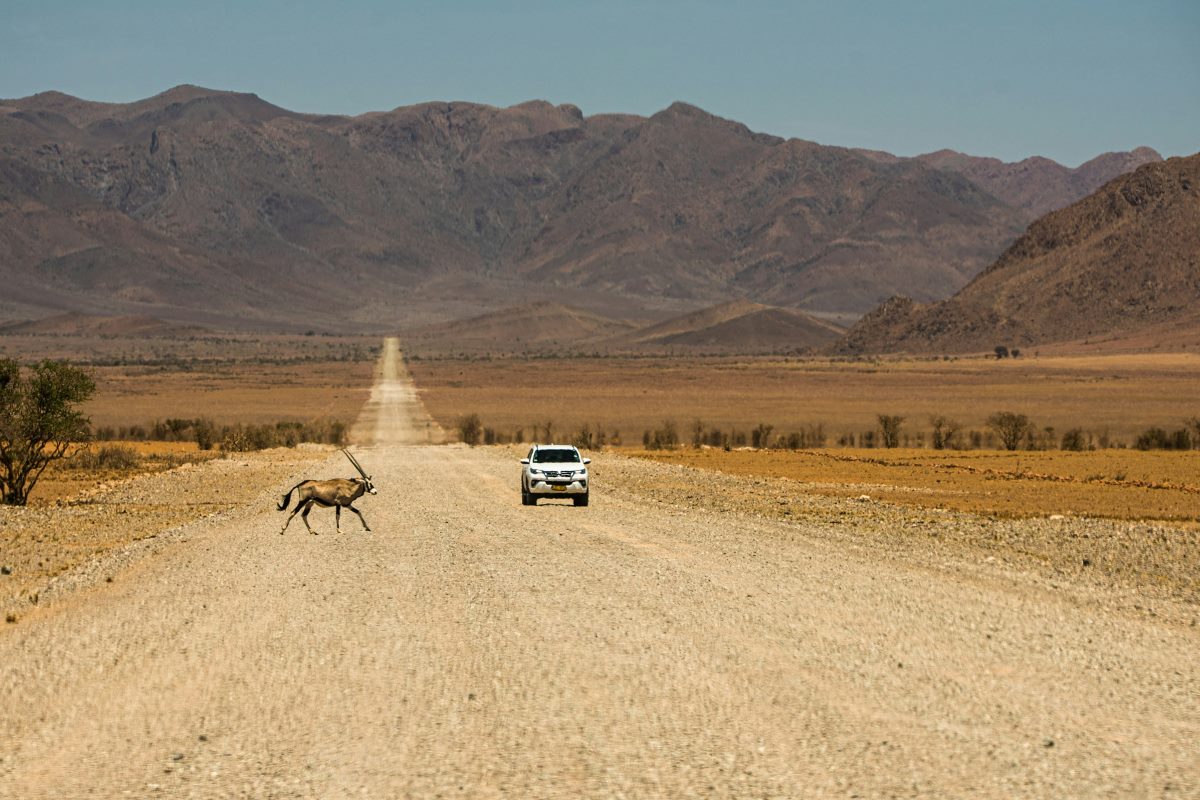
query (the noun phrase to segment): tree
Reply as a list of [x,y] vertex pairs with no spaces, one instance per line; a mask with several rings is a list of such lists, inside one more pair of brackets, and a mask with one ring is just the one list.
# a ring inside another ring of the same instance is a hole
[[905,417],[894,415],[887,415],[879,414],[877,418],[883,444],[885,448],[895,448],[899,446],[901,428]]
[[1001,345],[997,345],[994,349],[996,359],[1001,359],[1009,357],[1010,354],[1007,346]]
[[773,426],[765,423],[760,423],[752,432],[752,446],[757,449],[762,448],[767,448],[770,443],[770,437],[773,430]]
[[1022,440],[1032,428],[1032,424],[1027,416],[1007,411],[993,413],[987,420],[988,425],[1000,439],[1007,451],[1017,450]]
[[930,423],[932,427],[932,449],[940,450],[952,447],[958,442],[961,429],[961,425],[956,421],[941,415],[930,416]]
[[94,395],[95,383],[87,373],[64,362],[45,360],[28,369],[23,376],[20,364],[10,359],[0,359],[0,502],[9,505],[25,505],[46,466],[52,461],[63,457],[71,444],[88,438],[88,420],[76,407]]

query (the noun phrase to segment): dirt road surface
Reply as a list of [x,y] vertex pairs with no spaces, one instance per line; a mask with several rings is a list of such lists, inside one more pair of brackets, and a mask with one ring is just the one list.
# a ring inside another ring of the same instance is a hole
[[350,432],[351,441],[355,444],[387,448],[395,446],[441,443],[444,438],[442,430],[427,413],[419,398],[401,358],[398,339],[390,337],[385,339],[375,381],[368,400]]
[[[337,536],[330,511],[312,513],[317,537],[292,527],[283,537],[274,503],[290,483],[267,487],[245,514],[197,523],[171,546],[0,630],[0,797],[758,798],[840,797],[1200,797],[1200,636],[1196,627],[1107,607],[1103,599],[923,558],[883,558],[822,526],[716,513],[686,504],[646,504],[628,486],[644,467],[597,457],[592,506],[519,505],[517,463],[503,450],[421,445],[426,420],[389,344],[365,419],[376,443],[357,450],[381,491],[359,503],[374,531],[364,534],[351,514]],[[344,471],[336,454],[318,472]]]

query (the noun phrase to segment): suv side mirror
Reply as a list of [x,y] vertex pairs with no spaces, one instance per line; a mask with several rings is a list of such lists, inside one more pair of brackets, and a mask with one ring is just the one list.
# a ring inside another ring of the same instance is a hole
[[521,464],[526,465],[530,464],[530,459],[528,458],[524,458],[522,459],[521,460]]
[[586,464],[590,464],[592,460],[589,458],[584,458],[583,460],[583,464],[588,465]]

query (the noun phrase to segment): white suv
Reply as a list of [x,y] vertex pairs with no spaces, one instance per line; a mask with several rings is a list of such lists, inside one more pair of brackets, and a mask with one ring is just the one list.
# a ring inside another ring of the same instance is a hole
[[538,497],[571,497],[575,506],[587,506],[589,499],[589,477],[586,465],[590,463],[592,459],[583,458],[577,448],[571,445],[559,445],[555,444],[535,445],[522,460],[521,495],[523,505],[536,505]]

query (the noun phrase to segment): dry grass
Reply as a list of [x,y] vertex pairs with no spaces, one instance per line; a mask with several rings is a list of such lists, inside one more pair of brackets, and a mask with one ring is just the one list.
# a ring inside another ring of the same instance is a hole
[[922,450],[843,449],[806,451],[690,449],[638,452],[639,457],[742,476],[790,479],[804,483],[804,491],[831,496],[851,497],[867,494],[873,498],[919,508],[941,508],[1008,517],[1050,516],[1055,514],[1193,524],[1200,522],[1200,452],[1151,452],[1112,450],[1074,453],[1054,452],[955,452]]
[[264,364],[260,365],[236,364],[186,370],[140,366],[91,368],[97,383],[97,394],[84,410],[92,417],[93,427],[143,425],[162,419],[208,417],[220,424],[244,423],[257,424],[330,418],[352,423],[369,395],[374,365],[366,362],[324,362],[298,365]]
[[[99,469],[81,466],[77,450],[68,457],[51,463],[41,477],[29,501],[30,506],[55,505],[75,499],[82,493],[115,481],[174,468],[182,464],[199,463],[215,458],[223,457],[222,453],[211,451],[200,451],[195,442],[123,442],[118,446],[131,449],[137,459],[137,465],[124,469]],[[110,445],[106,443],[94,443],[87,448],[93,453]]]
[[672,418],[683,435],[696,418],[711,426],[748,431],[761,422],[773,425],[776,433],[785,433],[811,423],[822,423],[832,444],[841,434],[874,429],[877,413],[904,415],[904,433],[928,435],[930,415],[949,415],[968,428],[984,430],[988,415],[1002,409],[1028,415],[1039,428],[1053,426],[1058,434],[1077,426],[1130,444],[1145,427],[1179,428],[1184,418],[1200,414],[1200,357],[1190,354],[995,359],[838,361],[761,358],[615,358],[448,360],[416,360],[408,364],[429,412],[448,430],[463,414],[478,413],[484,425],[506,432],[552,421],[564,436],[584,423],[620,431],[625,444],[640,443],[642,432]]
[[0,336],[0,356],[29,361],[45,358],[65,359],[89,369],[98,384],[95,397],[84,409],[92,418],[93,428],[139,425],[148,428],[156,419],[209,417],[219,424],[261,424],[282,421],[306,422],[322,418],[352,423],[368,396],[381,343],[379,338],[307,336],[257,336],[245,335],[141,338],[120,336]]

